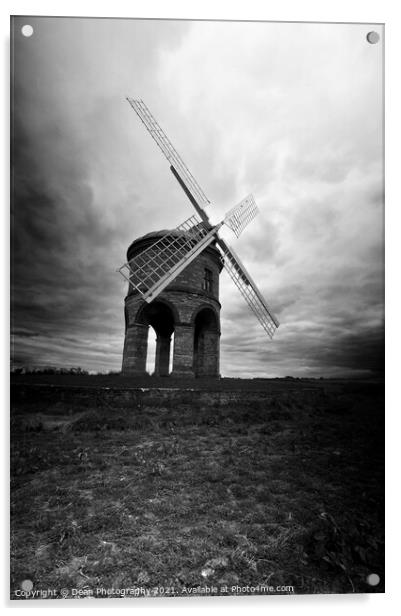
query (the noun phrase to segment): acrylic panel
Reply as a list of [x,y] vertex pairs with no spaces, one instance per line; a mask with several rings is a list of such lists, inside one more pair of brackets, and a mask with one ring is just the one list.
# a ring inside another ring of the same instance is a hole
[[249,22],[13,16],[11,20],[11,372],[11,599],[184,597],[384,592],[384,231],[383,86],[384,24],[356,23]]

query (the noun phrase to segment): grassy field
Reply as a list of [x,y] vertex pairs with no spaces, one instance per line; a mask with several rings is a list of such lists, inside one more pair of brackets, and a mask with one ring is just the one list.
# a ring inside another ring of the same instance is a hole
[[[384,592],[383,506],[384,422],[383,387],[367,383],[321,383],[311,399],[310,390],[301,383],[273,382],[270,401],[202,407],[195,398],[192,405],[145,407],[137,409],[78,406],[72,408],[61,402],[43,404],[24,402],[13,405],[11,421],[11,598],[16,599],[23,580],[32,580],[34,590],[54,589],[57,598],[65,588],[71,596],[119,596],[125,588],[136,594],[182,596],[194,594],[245,594],[259,588],[260,594]],[[373,573],[381,576],[379,585],[369,586],[366,577]]]

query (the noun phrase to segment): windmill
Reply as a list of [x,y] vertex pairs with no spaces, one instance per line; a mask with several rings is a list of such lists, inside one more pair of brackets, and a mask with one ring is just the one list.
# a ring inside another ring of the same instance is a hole
[[212,225],[205,210],[210,203],[205,194],[156,120],[143,101],[127,97],[128,101],[170,164],[170,169],[195,209],[197,213],[186,220],[173,231],[168,231],[135,257],[122,265],[118,270],[136,292],[149,304],[169,285],[176,279],[179,274],[211,244],[218,247],[223,265],[243,297],[269,337],[272,338],[279,322],[239,258],[233,250],[218,233],[223,224],[228,226],[238,238],[243,230],[257,214],[258,210],[253,196],[249,195],[230,210],[218,224]]

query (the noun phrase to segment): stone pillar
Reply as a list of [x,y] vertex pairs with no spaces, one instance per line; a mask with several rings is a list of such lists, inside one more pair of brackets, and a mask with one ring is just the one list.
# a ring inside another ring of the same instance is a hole
[[140,376],[146,374],[147,343],[148,333],[148,326],[140,323],[134,323],[127,328],[125,339],[123,356],[122,373],[125,375],[135,375]]
[[202,374],[205,376],[211,376],[216,377],[220,376],[219,371],[219,333],[215,331],[209,331],[205,330],[203,337],[203,351]]
[[193,364],[194,338],[194,328],[190,325],[180,324],[175,326],[174,341],[173,368],[172,376],[181,377],[194,377]]
[[158,335],[156,340],[155,373],[156,376],[169,376],[169,367],[170,351],[171,337],[167,335]]

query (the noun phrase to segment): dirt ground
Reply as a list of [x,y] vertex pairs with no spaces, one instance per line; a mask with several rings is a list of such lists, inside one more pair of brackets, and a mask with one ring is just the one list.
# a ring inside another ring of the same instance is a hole
[[[43,591],[54,590],[52,597],[183,596],[210,594],[279,594],[384,592],[384,392],[381,384],[368,382],[276,380],[260,383],[256,386],[270,388],[270,401],[201,407],[194,392],[193,404],[148,406],[137,409],[76,405],[72,408],[64,402],[12,402],[11,423],[11,599],[44,598]],[[216,387],[237,386],[220,380]],[[86,386],[99,386],[91,376]],[[24,383],[24,374],[13,382]]]

